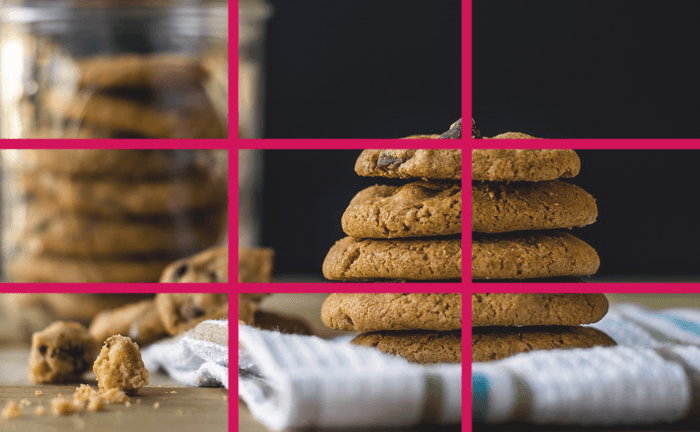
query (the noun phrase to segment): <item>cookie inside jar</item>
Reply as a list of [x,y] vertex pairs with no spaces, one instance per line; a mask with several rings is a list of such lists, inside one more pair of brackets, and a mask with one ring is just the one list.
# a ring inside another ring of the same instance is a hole
[[7,280],[29,282],[158,282],[167,267],[178,260],[199,253],[219,244],[226,229],[227,194],[225,156],[218,150],[77,150],[3,150],[3,242],[4,274]]
[[[228,134],[227,108],[228,92],[227,76],[228,60],[221,52],[227,52],[227,28],[225,3],[215,1],[184,7],[158,0],[142,4],[126,4],[109,0],[94,5],[74,0],[66,2],[61,14],[38,3],[24,3],[21,8],[29,18],[19,21],[9,20],[2,46],[14,47],[3,51],[4,72],[0,87],[5,95],[3,110],[7,116],[0,133],[4,138],[226,138]],[[61,25],[48,25],[49,21],[58,21]]]

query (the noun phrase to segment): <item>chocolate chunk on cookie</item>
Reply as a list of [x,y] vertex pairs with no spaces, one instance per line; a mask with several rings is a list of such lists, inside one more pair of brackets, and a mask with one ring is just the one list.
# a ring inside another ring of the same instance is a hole
[[400,186],[373,186],[360,191],[352,200],[342,216],[343,231],[350,236],[362,238],[390,238],[461,234],[462,202],[461,186],[457,183],[419,181]]
[[462,157],[461,150],[445,149],[441,150],[364,150],[357,160],[355,166],[356,173],[361,176],[377,176],[393,178],[457,179],[461,179],[462,169]]
[[340,294],[336,293],[329,296],[325,301],[321,310],[321,319],[327,327],[338,330],[359,331],[407,330],[433,330],[438,331],[453,330],[462,328],[462,294],[414,293]]
[[219,319],[228,316],[228,294],[196,293],[189,294],[171,293],[158,293],[155,298],[156,306],[162,322],[170,335],[176,335],[184,332],[194,327],[202,321],[210,319]]
[[530,233],[526,232],[503,235],[474,235],[472,243],[472,279],[526,279],[544,277],[592,275],[596,272],[600,264],[599,258],[595,250],[585,242],[570,234],[560,232]]
[[163,272],[159,282],[185,283],[200,282],[208,282],[212,283],[221,282],[228,282],[228,247],[218,247],[203,251],[193,256],[179,260],[169,265]]
[[558,180],[544,182],[488,183],[477,182],[472,185],[472,231],[488,233],[580,227],[592,224],[597,218],[597,208],[595,199],[580,187]]
[[97,354],[98,345],[83,325],[73,322],[58,321],[41,331],[33,334],[29,371],[29,379],[36,384],[78,382],[81,377],[91,366]]
[[323,274],[327,279],[339,280],[399,279],[404,280],[432,280],[460,278],[462,262],[461,257],[461,239],[443,238],[390,239],[378,240],[347,237],[336,242],[329,251],[323,263]]
[[563,149],[549,149],[545,150],[533,149],[473,149],[472,154],[472,180],[503,181],[541,181],[575,177],[580,171],[580,161],[577,155],[573,150]]
[[439,136],[440,139],[460,139],[462,130],[462,122],[461,118],[453,123],[450,127],[450,129]]
[[461,363],[461,331],[434,332],[430,331],[382,331],[378,332],[363,333],[354,338],[351,342],[356,345],[376,347],[380,351],[388,354],[401,356],[414,363]]
[[616,345],[615,341],[601,331],[588,327],[581,327],[554,326],[550,327],[480,327],[472,330],[472,362],[494,361],[520,353],[536,350],[568,349],[579,348],[589,348],[597,346],[612,346]]
[[472,326],[547,326],[558,325],[573,326],[598,322],[608,312],[608,302],[604,294],[522,294],[491,293],[489,294],[472,294]]

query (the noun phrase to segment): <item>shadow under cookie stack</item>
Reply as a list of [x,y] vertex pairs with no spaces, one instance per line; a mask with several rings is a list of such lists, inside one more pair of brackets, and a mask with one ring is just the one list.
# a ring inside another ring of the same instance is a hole
[[211,176],[208,151],[182,150],[3,150],[3,254],[5,274],[14,281],[29,282],[157,282],[165,268],[174,261],[210,247],[218,240],[226,224],[227,195],[225,186]]
[[435,294],[415,293],[405,294],[387,293],[385,294],[330,294],[322,306],[321,317],[325,325],[331,329],[362,332],[351,341],[352,344],[373,347],[388,354],[401,356],[414,363],[461,363],[461,334],[462,298],[461,294]]
[[595,274],[600,264],[599,256],[591,246],[564,230],[589,225],[597,219],[597,206],[594,198],[581,188],[558,179],[575,177],[580,169],[580,161],[574,150],[525,150],[479,149],[472,151],[472,280],[516,280],[561,277],[577,277]]
[[328,253],[323,264],[323,274],[327,279],[342,281],[376,280],[405,281],[449,280],[461,278],[461,228],[462,212],[461,175],[462,150],[364,150],[356,162],[355,170],[359,176],[411,179],[409,183],[399,186],[375,185],[360,191],[352,200],[342,216],[342,228],[348,236],[335,243]]
[[587,348],[598,346],[612,346],[616,343],[604,333],[594,328],[581,326],[599,321],[608,312],[608,302],[604,294],[472,294],[472,362],[494,361],[520,353],[536,350]]

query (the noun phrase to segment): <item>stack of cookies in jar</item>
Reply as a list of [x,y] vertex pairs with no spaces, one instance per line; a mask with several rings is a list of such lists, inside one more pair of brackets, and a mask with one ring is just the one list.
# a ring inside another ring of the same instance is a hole
[[227,138],[225,113],[220,115],[214,107],[206,90],[211,72],[196,58],[175,54],[145,54],[125,53],[106,56],[96,56],[77,60],[74,67],[56,72],[57,85],[51,89],[41,90],[39,99],[41,108],[38,113],[37,138]]
[[323,274],[327,279],[341,281],[377,280],[390,281],[417,281],[450,280],[461,278],[461,221],[462,217],[461,170],[462,157],[461,150],[364,150],[355,163],[355,172],[361,176],[401,179],[402,183],[395,185],[375,185],[360,191],[352,200],[342,216],[342,229],[348,236],[336,242],[329,251],[323,264]]
[[538,150],[474,149],[472,153],[472,278],[476,280],[496,279],[505,280],[531,280],[541,278],[574,278],[594,274],[600,265],[599,256],[592,247],[569,232],[570,228],[591,225],[597,218],[596,200],[583,189],[560,179],[576,177],[580,169],[580,157],[572,150]]
[[227,195],[225,185],[211,175],[211,154],[206,151],[186,150],[115,150],[82,149],[78,150],[3,150],[3,252],[6,277],[13,281],[30,282],[157,282],[168,264],[211,247],[218,239],[225,226]]

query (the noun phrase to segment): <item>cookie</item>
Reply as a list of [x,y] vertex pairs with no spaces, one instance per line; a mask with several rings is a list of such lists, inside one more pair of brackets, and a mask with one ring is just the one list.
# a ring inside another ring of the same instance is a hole
[[401,186],[372,186],[361,191],[353,198],[341,219],[344,232],[348,235],[361,238],[390,238],[461,234],[462,206],[461,185],[455,183],[418,181]]
[[10,260],[7,264],[7,270],[11,280],[18,282],[69,282],[73,283],[92,282],[156,282],[164,268],[168,265],[170,261],[154,260],[99,260],[24,254],[20,254]]
[[568,233],[558,232],[548,232],[544,233],[522,233],[502,235],[474,235],[472,243],[472,279],[526,279],[544,277],[571,276],[591,275],[596,272],[600,264],[599,258],[595,250],[585,242]]
[[347,237],[338,241],[329,251],[323,263],[323,274],[326,279],[335,280],[401,279],[406,280],[428,280],[460,278],[462,269],[461,250],[461,239],[426,238],[422,239],[393,239],[387,240],[359,239]]
[[308,323],[302,318],[289,315],[270,312],[257,309],[254,314],[253,325],[257,328],[291,334],[311,335],[314,333]]
[[57,92],[49,92],[44,101],[46,108],[58,121],[69,121],[67,128],[75,127],[72,122],[90,128],[102,128],[108,131],[123,131],[141,134],[147,137],[158,138],[225,138],[227,134],[215,111],[209,104],[204,93],[186,94],[175,97],[164,96],[156,99],[157,102],[187,101],[187,104],[180,106],[161,106],[107,94],[85,92],[72,98]]
[[21,248],[35,254],[54,254],[96,257],[111,257],[140,255],[173,256],[183,256],[208,247],[215,243],[219,236],[222,218],[220,214],[207,213],[148,219],[113,220],[79,215],[69,212],[56,210],[44,205],[28,205],[24,226],[15,242]]
[[376,347],[380,351],[388,354],[401,356],[414,363],[461,363],[461,331],[436,332],[426,331],[383,331],[381,332],[361,333],[350,342],[356,345]]
[[36,384],[77,382],[88,369],[94,360],[97,353],[98,346],[85,327],[79,323],[71,322],[57,321],[41,331],[33,334],[32,341],[31,354],[29,364],[29,379]]
[[227,194],[225,189],[212,183],[207,177],[196,175],[186,176],[173,179],[148,181],[136,181],[102,178],[73,178],[69,176],[41,172],[41,173],[22,173],[18,178],[20,188],[30,202],[38,205],[71,211],[75,213],[104,216],[112,218],[130,216],[149,216],[168,214],[180,214],[200,209],[220,209],[226,206]]
[[174,336],[184,332],[194,327],[202,321],[210,319],[218,319],[228,316],[228,294],[211,294],[195,293],[191,294],[173,293],[160,293],[156,295],[155,302],[158,312],[165,327],[168,333]]
[[185,283],[198,282],[228,282],[228,247],[216,247],[201,252],[193,256],[179,260],[169,265],[163,272],[159,282]]
[[575,177],[580,172],[580,161],[577,155],[573,150],[563,149],[546,150],[532,149],[515,150],[511,149],[473,149],[472,154],[472,180],[503,181],[541,181]]
[[101,312],[93,318],[89,328],[89,332],[97,341],[102,342],[111,336],[119,334],[129,337],[141,346],[146,345],[167,335],[156,308],[154,300],[145,300],[140,302],[132,303],[116,309],[106,310]]
[[500,134],[490,138],[491,139],[539,139],[530,135],[518,132],[506,132],[501,134]]
[[597,219],[597,208],[595,199],[580,187],[558,180],[544,182],[486,183],[477,182],[472,185],[472,231],[490,233],[580,227],[592,224]]
[[615,341],[601,331],[588,327],[580,327],[555,326],[551,327],[484,327],[472,329],[472,362],[494,361],[520,353],[536,350],[568,349],[577,348],[589,348],[597,346],[615,346]]
[[366,294],[354,293],[352,294],[332,294],[324,301],[321,311],[321,319],[327,327],[338,330],[357,331],[408,330],[429,330],[440,331],[453,330],[462,328],[462,294],[411,293],[403,294],[394,293]]
[[437,139],[441,136],[438,134],[419,134],[417,135],[413,135],[401,138],[402,139]]
[[472,326],[549,326],[556,325],[573,326],[598,322],[608,312],[608,302],[604,294],[500,294],[492,293],[490,294],[472,294]]
[[257,309],[257,304],[244,298],[239,298],[238,305],[238,316],[239,322],[242,322],[248,325],[253,325],[255,313]]
[[461,118],[455,122],[450,126],[449,130],[445,132],[438,137],[441,139],[460,139],[462,130],[462,123]]
[[4,294],[3,300],[8,306],[25,314],[34,309],[53,320],[70,321],[77,321],[83,323],[89,323],[93,317],[103,310],[117,308],[127,304],[152,298],[155,294],[114,294],[56,293],[24,293],[22,294]]
[[457,179],[461,179],[462,171],[462,157],[461,150],[446,149],[442,150],[378,150],[372,149],[363,151],[357,160],[355,166],[356,173],[361,176],[375,176],[395,178]]
[[116,56],[96,56],[78,61],[79,79],[78,83],[81,87],[100,88],[129,87],[176,87],[197,85],[207,78],[207,72],[197,58],[176,54],[123,54]]
[[139,394],[144,386],[148,384],[148,372],[143,363],[138,345],[129,338],[121,335],[115,335],[110,337],[104,342],[99,355],[94,363],[93,368],[101,392],[115,389],[123,391],[127,394]]
[[131,177],[176,176],[194,167],[197,157],[197,152],[192,150],[138,150],[116,149],[69,149],[15,150],[9,149],[0,151],[5,167],[18,171],[45,171],[82,176],[107,175],[117,177]]
[[274,250],[270,248],[249,248],[239,247],[238,252],[238,282],[271,282],[274,263]]

